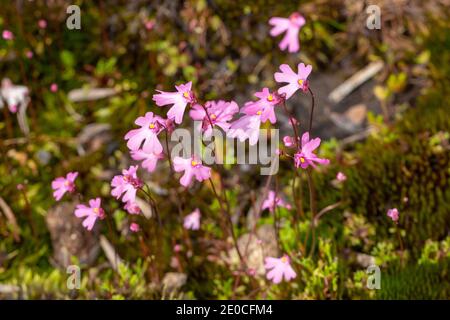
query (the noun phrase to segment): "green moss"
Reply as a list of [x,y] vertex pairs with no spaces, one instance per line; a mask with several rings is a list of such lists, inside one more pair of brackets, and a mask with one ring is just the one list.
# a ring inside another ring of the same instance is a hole
[[381,270],[381,289],[376,291],[376,299],[447,299],[450,294],[450,285],[448,281],[450,260],[448,259],[438,264],[414,265],[395,269],[395,271],[386,273]]

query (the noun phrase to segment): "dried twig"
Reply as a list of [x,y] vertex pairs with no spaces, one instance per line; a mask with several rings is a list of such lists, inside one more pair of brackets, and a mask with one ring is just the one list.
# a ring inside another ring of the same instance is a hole
[[328,97],[331,102],[335,104],[340,102],[356,88],[371,78],[376,74],[382,69],[384,65],[382,61],[377,61],[371,63],[363,69],[357,72],[348,79],[341,84],[330,93]]
[[104,235],[100,235],[100,244],[105,254],[113,269],[113,270],[117,271],[120,264],[124,264],[122,260],[118,255],[115,249],[112,245]]
[[15,241],[20,241],[20,229],[17,223],[16,217],[15,216],[13,212],[9,206],[0,195],[0,208],[2,212],[3,212],[11,226],[13,235]]

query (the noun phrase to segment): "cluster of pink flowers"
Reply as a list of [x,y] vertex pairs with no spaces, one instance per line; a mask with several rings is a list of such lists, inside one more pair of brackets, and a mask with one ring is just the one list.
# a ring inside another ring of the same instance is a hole
[[228,136],[232,138],[237,138],[241,141],[249,140],[250,145],[254,145],[258,142],[259,136],[260,124],[269,121],[273,124],[277,121],[274,108],[279,105],[282,99],[277,92],[270,92],[268,88],[263,88],[261,92],[254,93],[259,100],[246,102],[244,106],[240,111],[243,116],[230,125],[231,126],[228,132]]
[[[151,195],[144,191],[145,184],[138,176],[139,166],[151,173],[155,171],[160,160],[170,155],[170,150],[166,150],[166,155],[160,139],[161,134],[169,135],[176,126],[182,123],[188,107],[190,118],[198,122],[195,129],[201,132],[204,137],[211,137],[217,127],[223,130],[229,137],[238,139],[242,142],[248,140],[251,146],[258,142],[261,125],[265,123],[277,124],[276,109],[281,106],[286,110],[285,102],[297,92],[311,92],[308,79],[313,67],[300,62],[295,73],[287,64],[282,64],[274,75],[274,80],[282,86],[275,91],[265,87],[253,95],[257,98],[247,102],[240,109],[236,102],[223,100],[200,102],[192,89],[192,81],[175,86],[175,91],[167,91],[157,90],[152,99],[158,107],[169,107],[165,118],[150,112],[138,117],[134,122],[137,127],[127,132],[124,137],[132,159],[139,162],[139,165],[131,165],[128,169],[124,169],[111,180],[111,195],[123,203],[123,208],[131,215],[141,214],[137,192],[141,191],[147,194],[152,202]],[[320,138],[310,139],[310,132],[305,132],[301,137],[297,136],[297,131],[294,127],[295,137],[284,137],[283,141],[286,147],[294,150],[291,156],[295,168],[308,169],[311,165],[314,169],[318,164],[326,165],[330,161],[318,157],[314,152],[320,145]],[[296,53],[299,49],[298,35],[300,28],[305,24],[305,20],[299,13],[294,13],[288,18],[273,17],[269,22],[273,27],[270,33],[273,37],[285,32],[284,38],[279,45],[281,49]],[[201,157],[195,154],[186,158],[177,156],[171,162],[174,171],[181,174],[179,180],[180,184],[187,188],[195,181],[201,182],[211,178],[211,168],[203,164]],[[280,258],[266,257],[264,266],[267,270],[267,279],[278,285],[282,280],[289,281],[296,277],[296,273],[291,266],[291,261],[288,255],[284,255]],[[80,203],[76,208],[75,215],[80,218],[84,218],[82,225],[88,230],[92,230],[97,219],[105,219],[105,213],[101,206],[101,198],[89,199],[89,206]],[[75,180],[78,174],[70,172],[66,177],[56,178],[52,184],[55,199],[60,200],[65,194],[75,192]],[[265,200],[263,200],[262,209],[272,212],[279,207],[291,210],[291,205],[274,191],[270,189]],[[184,217],[183,228],[190,230],[200,230],[201,211],[197,208]],[[129,226],[130,232],[139,232],[140,226],[133,221]],[[46,29],[47,23],[43,20],[38,22],[41,29]],[[50,88],[51,92],[57,92],[58,88],[56,84],[52,84]],[[291,118],[292,125],[297,125],[296,120]],[[154,25],[148,25],[146,29],[151,29]]]
[[[76,217],[81,218],[85,218],[82,223],[83,227],[90,231],[92,230],[97,219],[105,219],[105,213],[101,206],[101,198],[96,198],[89,200],[89,206],[82,204],[77,205],[74,213]],[[52,181],[52,189],[54,190],[53,195],[56,201],[60,201],[66,193],[74,193],[76,189],[75,181],[78,176],[78,172],[69,172],[65,177],[61,176],[56,178]]]
[[221,100],[219,101],[209,101],[205,103],[205,110],[201,105],[197,104],[193,106],[189,114],[192,119],[197,121],[201,121],[200,125],[197,129],[203,133],[205,137],[210,137],[213,132],[213,126],[217,126],[221,128],[226,132],[228,131],[231,125],[228,121],[231,121],[233,117],[239,110],[239,106],[233,101],[228,102]]
[[[137,215],[141,214],[141,209],[136,200],[137,191],[143,186],[143,182],[137,175],[138,166],[131,166],[127,169],[122,170],[122,174],[114,176],[111,182],[111,195],[118,199],[122,198],[122,202],[124,202],[124,209],[131,215]],[[133,221],[130,225],[130,231],[134,233],[139,232],[140,228],[138,224]]]
[[118,199],[122,198],[123,202],[133,206],[136,200],[136,196],[137,190],[143,186],[143,182],[138,178],[137,173],[138,166],[130,166],[129,169],[122,170],[122,175],[118,175],[114,176],[111,182],[112,189],[111,191],[111,195]]

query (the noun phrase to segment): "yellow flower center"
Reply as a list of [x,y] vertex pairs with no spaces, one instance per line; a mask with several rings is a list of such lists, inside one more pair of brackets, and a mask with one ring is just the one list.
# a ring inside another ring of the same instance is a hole
[[285,256],[284,255],[281,259],[281,260],[283,263],[287,263],[288,262],[288,258]]
[[304,157],[300,157],[300,162],[303,163],[305,162],[305,158]]
[[210,118],[213,120],[216,120],[217,118],[218,117],[214,114],[211,114]]
[[274,98],[272,94],[269,94],[267,98],[268,101],[273,101]]
[[96,215],[97,214],[99,213],[99,208],[94,208],[93,211]]
[[191,163],[192,166],[194,167],[198,165],[198,162],[194,160],[192,160]]
[[155,128],[155,124],[153,123],[152,122],[149,126],[150,129],[154,129]]
[[298,82],[299,85],[302,86],[303,86],[304,80],[303,79],[299,79]]
[[184,98],[189,98],[189,92],[184,92],[183,95]]
[[256,114],[258,115],[261,115],[262,113],[262,111],[260,110],[259,111],[258,110]]
[[64,183],[64,186],[68,187],[70,184],[70,182],[66,180]]

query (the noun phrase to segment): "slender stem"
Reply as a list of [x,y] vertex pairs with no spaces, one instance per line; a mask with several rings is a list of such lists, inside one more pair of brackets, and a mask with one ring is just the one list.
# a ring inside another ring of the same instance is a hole
[[220,208],[221,212],[225,215],[228,221],[234,245],[240,260],[243,266],[247,265],[246,264],[242,254],[241,253],[237,242],[237,238],[235,233],[233,223],[230,214],[224,210],[222,203],[222,201],[217,192],[214,184],[211,178],[209,178],[209,179],[213,192],[219,203]]
[[342,204],[342,202],[340,201],[336,203],[328,206],[324,208],[315,216],[314,221],[315,225],[317,225],[320,218],[326,213],[336,208]]
[[301,148],[300,147],[299,142],[300,138],[297,126],[295,122],[294,121],[295,117],[289,112],[286,106],[286,100],[283,99],[282,105],[283,109],[287,115],[289,119],[294,132],[295,137],[295,141],[297,149]]
[[[295,205],[296,209],[296,213],[294,215],[294,226],[295,236],[299,243],[301,244],[299,225],[300,218],[304,216],[303,209],[303,203],[302,199],[303,195],[302,186],[301,176],[299,176],[297,170],[295,170],[295,174],[292,180],[292,192]],[[299,181],[300,197],[297,196],[297,190],[295,184],[297,177]],[[302,251],[303,249],[303,253],[305,253],[305,246],[303,246]]]
[[278,210],[277,201],[279,185],[278,184],[278,177],[276,177],[275,182],[275,194],[273,206],[274,226],[275,232],[278,248],[280,251],[281,252],[282,251],[282,247],[279,234],[279,229]]
[[403,265],[404,252],[404,248],[403,241],[401,235],[400,230],[398,226],[398,224],[396,227],[396,231],[400,246],[401,253],[400,256],[400,260]]
[[254,224],[246,245],[245,253],[247,252],[249,245],[253,237],[256,233],[257,226],[257,222],[260,216],[262,209],[262,208],[264,201],[267,197],[272,178],[272,175],[269,175],[265,185],[261,200],[259,205],[255,211],[254,214]]
[[307,131],[311,132],[312,128],[313,119],[315,103],[315,98],[313,93],[310,87],[308,87],[308,90],[311,96],[311,108],[309,124],[309,130]]
[[[165,142],[169,164],[171,175],[174,176],[175,174],[173,167],[171,156],[171,152],[169,147],[168,136],[168,131],[166,131],[165,138]],[[182,223],[183,219],[183,214],[180,202],[179,202],[182,198],[178,190],[179,189],[175,187],[176,196],[177,196],[177,201],[176,201],[180,223]],[[191,240],[187,231],[184,227],[182,230],[183,236],[185,240],[186,241],[190,251],[193,251],[193,248]]]
[[[159,225],[162,226],[162,224],[159,213],[157,207],[156,202],[149,191],[148,191],[144,190],[142,187],[138,189],[141,190],[148,198],[155,212],[155,215],[157,219]],[[145,185],[147,188],[149,190],[149,188],[145,183]]]
[[[216,151],[217,151],[215,147],[216,147],[215,142],[215,138],[213,133],[214,125],[211,119],[207,109],[204,105],[200,103],[200,105],[203,109],[204,110],[211,127],[212,142],[214,143],[214,157],[216,157]],[[203,143],[203,138],[202,141]]]
[[[294,218],[295,228],[297,236],[298,238],[300,233],[298,229],[298,223],[297,216],[303,217],[304,216],[303,209],[303,200],[302,202],[303,197],[302,180],[300,175],[299,175],[297,170],[295,170],[295,176],[293,180],[292,187],[293,196],[295,201],[297,214]],[[295,135],[295,140],[296,146],[299,151],[300,148],[300,137],[298,129],[296,124],[295,124],[293,115],[289,112],[286,106],[285,100],[283,100],[282,106],[284,111],[288,116]],[[296,197],[295,182],[295,177],[299,177],[299,185],[300,193],[299,198]],[[306,234],[304,249],[306,252],[306,246],[307,236]]]
[[314,252],[316,239],[315,238],[315,225],[314,220],[317,213],[316,204],[316,198],[313,180],[312,177],[312,173],[310,169],[308,169],[307,172],[308,181],[309,193],[310,200],[311,220],[310,227],[311,231],[312,241],[311,247],[309,255],[310,255],[311,257]]
[[[215,137],[213,133],[214,125],[207,109],[204,105],[200,103],[200,105],[203,109],[204,110],[211,127],[211,135],[212,141],[214,144],[214,156],[217,161],[218,157],[218,156],[216,148]],[[226,205],[227,213],[228,216],[230,216],[230,205],[225,192],[225,188],[223,186],[223,181],[221,176],[220,178],[221,192]],[[219,171],[218,169],[217,167],[217,171]]]

